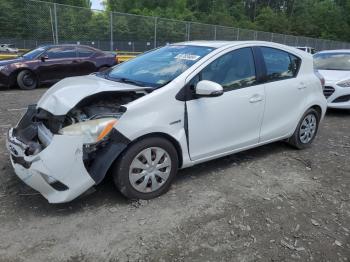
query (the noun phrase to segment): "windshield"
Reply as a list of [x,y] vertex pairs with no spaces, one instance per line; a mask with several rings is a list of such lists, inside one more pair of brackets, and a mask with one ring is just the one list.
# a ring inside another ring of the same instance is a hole
[[28,51],[29,52],[23,54],[22,56],[25,58],[29,59],[33,59],[35,58],[43,52],[45,51],[45,48],[41,47],[35,49]]
[[125,82],[142,86],[148,86],[157,88],[165,85],[177,77],[194,64],[213,50],[213,48],[197,46],[179,45],[169,45],[149,52],[139,56],[129,61],[123,63],[106,72],[106,77],[111,80]]
[[323,70],[346,70],[344,71],[350,70],[350,53],[320,53],[315,55],[314,56],[314,65],[316,69]]

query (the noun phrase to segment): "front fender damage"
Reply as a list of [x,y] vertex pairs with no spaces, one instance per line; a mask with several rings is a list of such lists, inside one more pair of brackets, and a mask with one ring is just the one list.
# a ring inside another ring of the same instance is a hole
[[70,201],[82,194],[91,187],[101,182],[115,161],[129,144],[130,140],[117,130],[116,125],[105,138],[95,144],[84,144],[83,136],[73,136],[59,134],[60,129],[70,125],[85,121],[107,117],[113,117],[119,119],[126,111],[125,105],[147,94],[146,92],[129,92],[105,92],[87,97],[81,101],[65,115],[55,115],[35,105],[31,105],[16,127],[9,132],[8,143],[8,148],[11,154],[11,161],[17,175],[27,184],[41,193],[51,203],[61,203]]
[[96,184],[99,184],[104,178],[110,168],[115,161],[128,145],[131,141],[115,129],[113,129],[110,134],[108,144],[102,147],[92,147],[89,145],[84,146],[84,160],[85,166],[88,171],[90,175],[94,180]]

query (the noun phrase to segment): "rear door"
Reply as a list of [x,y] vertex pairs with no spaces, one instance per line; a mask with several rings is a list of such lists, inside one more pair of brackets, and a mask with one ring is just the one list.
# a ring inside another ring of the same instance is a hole
[[98,69],[96,65],[96,61],[95,54],[96,54],[94,50],[86,47],[78,47],[79,68],[79,74],[81,75],[85,75],[98,71]]
[[78,64],[76,48],[75,46],[56,46],[58,47],[53,47],[49,49],[42,55],[48,58],[39,62],[38,70],[38,74],[41,81],[54,81],[62,79],[68,77],[76,75],[79,70],[79,64]]
[[218,83],[224,87],[224,94],[217,97],[209,97],[195,98],[186,102],[188,115],[188,130],[189,148],[191,159],[195,160],[213,157],[237,149],[257,144],[259,139],[259,134],[264,108],[264,86],[257,81],[257,77],[252,49],[248,47],[231,51],[223,55],[215,60],[207,66],[196,76],[190,82],[189,86],[194,87],[199,80],[209,80]]
[[301,59],[294,55],[279,49],[267,47],[260,47],[261,59],[264,61],[266,69],[266,78],[265,91],[266,101],[264,117],[261,129],[260,140],[262,142],[273,140],[286,135],[293,131],[300,115],[300,111],[303,107],[305,103],[305,91],[307,87],[302,78],[302,74],[298,74],[299,69],[300,67]]

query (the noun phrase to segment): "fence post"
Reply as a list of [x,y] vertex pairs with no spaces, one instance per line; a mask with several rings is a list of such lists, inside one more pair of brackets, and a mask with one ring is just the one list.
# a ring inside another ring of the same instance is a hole
[[191,22],[188,22],[188,32],[186,33],[188,33],[187,37],[187,41],[190,41],[190,34],[191,26]]
[[214,40],[217,40],[217,25],[215,25],[214,28]]
[[254,40],[257,40],[257,31],[255,31],[254,34]]
[[154,32],[154,48],[158,47],[157,46],[157,17],[155,17]]
[[110,51],[113,51],[114,47],[113,38],[113,12],[110,12]]
[[275,33],[271,33],[271,42],[273,42],[274,34]]
[[237,40],[239,40],[240,28],[237,28]]
[[58,37],[58,26],[57,11],[57,5],[58,4],[54,3],[54,16],[55,30],[56,40],[56,44],[60,43],[59,42]]
[[52,9],[53,8],[49,7],[50,19],[51,26],[52,36],[53,43],[54,45],[56,41],[55,40],[55,33],[53,19]]

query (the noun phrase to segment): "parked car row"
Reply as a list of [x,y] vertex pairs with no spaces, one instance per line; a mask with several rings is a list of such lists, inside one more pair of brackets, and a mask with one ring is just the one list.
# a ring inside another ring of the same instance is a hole
[[104,70],[117,64],[116,55],[87,46],[79,45],[45,45],[32,50],[16,58],[5,60],[0,60],[0,85],[11,87],[17,85],[22,89],[29,90],[37,87],[41,84],[54,83],[66,77],[86,75],[95,72]]
[[[53,86],[42,96],[36,105],[31,105],[16,127],[9,130],[7,144],[14,170],[20,179],[39,192],[52,204],[71,201],[102,181],[108,171],[113,175],[116,186],[122,194],[131,199],[150,199],[167,192],[178,170],[230,154],[276,141],[284,140],[299,150],[311,146],[328,106],[323,93],[324,80],[320,74],[314,71],[313,56],[295,48],[274,43],[254,41],[239,42],[209,41],[195,41],[169,45],[146,53],[102,72],[85,76],[66,78]],[[48,52],[38,51],[39,64],[44,63],[51,57],[42,56]]]

